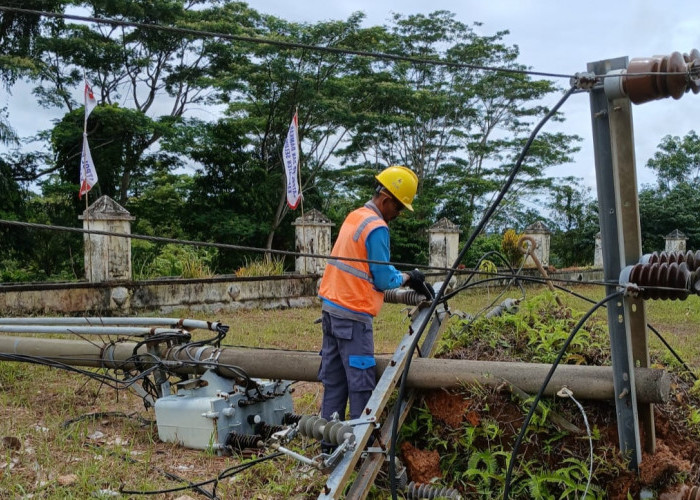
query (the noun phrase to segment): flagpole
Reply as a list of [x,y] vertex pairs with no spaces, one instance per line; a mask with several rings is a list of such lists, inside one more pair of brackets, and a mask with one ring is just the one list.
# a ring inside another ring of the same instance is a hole
[[[92,249],[92,243],[90,231],[90,219],[88,198],[89,196],[89,191],[85,193],[85,215],[87,234],[88,263],[89,275],[89,282],[93,282]],[[88,122],[87,93],[85,87],[87,83],[85,72],[83,72],[84,80],[83,90],[84,98],[84,117],[83,140],[84,142],[87,137],[87,120]],[[83,178],[87,179],[87,171],[85,154],[86,154],[84,147],[81,156],[81,168],[83,171]],[[79,191],[83,188],[79,181]]]
[[[297,181],[299,186],[300,196],[300,202],[302,226],[302,233],[303,237],[307,242],[306,228],[304,215],[303,192],[303,187],[301,181],[301,149],[300,144],[297,144],[299,153],[298,156]],[[307,269],[307,257],[303,257],[303,262],[302,273],[306,275]],[[295,114],[297,117],[297,131],[299,130],[298,121],[298,106],[295,106]]]

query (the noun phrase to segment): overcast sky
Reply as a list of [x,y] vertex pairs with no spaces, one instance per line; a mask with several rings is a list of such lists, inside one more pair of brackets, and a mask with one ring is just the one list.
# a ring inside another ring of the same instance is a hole
[[[367,26],[387,23],[392,13],[411,14],[445,10],[455,13],[457,20],[470,24],[477,21],[484,24],[476,30],[485,36],[501,30],[510,30],[505,42],[520,47],[520,62],[538,71],[569,74],[585,71],[588,62],[624,56],[642,57],[700,48],[700,10],[692,0],[590,0],[586,2],[563,0],[404,0],[400,1],[390,0],[255,0],[248,3],[256,10],[294,21],[309,22],[346,18],[355,11],[365,12]],[[641,184],[654,182],[654,176],[643,167],[665,135],[683,136],[691,130],[699,130],[700,95],[689,93],[679,100],[667,99],[635,106],[633,110],[638,179]],[[551,175],[575,175],[583,178],[585,184],[594,187],[595,181],[588,94],[579,94],[571,97],[561,110],[567,120],[562,124],[549,123],[544,130],[560,130],[581,136],[584,140],[573,164],[550,170]],[[38,130],[50,127],[52,118],[56,118],[63,112],[41,110],[31,105],[32,99],[16,90],[12,96],[0,95],[0,108],[7,105],[11,123],[21,136],[31,135]],[[545,104],[552,105],[560,98],[553,93]],[[566,79],[558,83],[563,88],[569,85]]]

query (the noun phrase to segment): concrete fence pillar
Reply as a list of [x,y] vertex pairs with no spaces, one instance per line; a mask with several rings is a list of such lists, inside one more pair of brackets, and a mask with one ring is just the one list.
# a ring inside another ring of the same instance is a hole
[[594,262],[594,267],[598,267],[602,268],[603,266],[602,240],[601,232],[598,232],[595,236]]
[[[540,262],[545,267],[549,265],[551,232],[546,227],[543,222],[539,221],[525,228],[522,236],[528,236],[535,241],[535,246],[534,253]],[[529,255],[523,266],[525,267],[535,267],[536,265]]]
[[[90,282],[99,282],[132,279],[131,256],[131,239],[122,237],[89,234],[85,233],[84,238],[84,262],[86,279]],[[102,231],[116,233],[131,234],[131,222],[135,219],[130,213],[107,195],[101,197],[88,207],[79,218],[83,223],[83,228],[87,230]]]
[[446,218],[442,218],[429,228],[429,265],[433,267],[438,267],[449,268],[454,264],[459,252],[459,237],[460,231],[459,226],[455,224]]
[[665,252],[686,252],[686,243],[688,238],[682,232],[677,229],[665,236]]
[[[308,254],[326,255],[330,255],[332,249],[331,240],[331,229],[334,225],[328,218],[316,209],[312,209],[302,217],[297,218],[292,224],[295,226],[295,248],[296,252]],[[322,274],[325,268],[326,262],[326,258],[306,257],[298,256],[295,261],[295,272],[303,274]]]

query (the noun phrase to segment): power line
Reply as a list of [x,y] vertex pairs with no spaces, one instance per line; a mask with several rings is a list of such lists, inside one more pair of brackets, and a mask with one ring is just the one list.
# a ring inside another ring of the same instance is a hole
[[434,59],[429,59],[379,52],[366,51],[347,48],[312,45],[297,42],[239,35],[195,29],[144,23],[110,18],[103,18],[20,8],[0,5],[0,11],[94,23],[121,26],[173,33],[184,35],[190,35],[202,38],[215,38],[248,43],[269,45],[287,49],[302,49],[335,54],[368,57],[376,59],[459,68],[497,72],[509,74],[527,75],[554,78],[575,78],[575,75],[508,68],[487,66]]
[[[458,274],[475,274],[493,276],[492,280],[503,279],[511,279],[515,277],[522,280],[540,283],[545,283],[544,278],[534,277],[527,277],[511,273],[481,271],[476,269],[454,270],[450,268],[402,262],[382,261],[320,254],[262,248],[222,243],[198,241],[137,234],[138,233],[122,233],[73,227],[51,225],[10,220],[0,219],[0,226],[4,225],[64,232],[69,232],[85,234],[144,240],[159,243],[167,243],[188,245],[200,247],[211,247],[220,249],[252,252],[293,257],[300,257],[324,259],[336,259],[345,261],[389,265],[410,268],[419,268],[436,272],[442,272],[453,271]],[[573,284],[581,284],[581,280],[550,277],[553,282]],[[618,282],[596,281],[586,281],[587,284],[606,286]],[[644,287],[648,288],[658,288],[656,287]]]
[[[484,214],[461,250],[451,269],[447,273],[445,281],[449,283],[458,266],[477,237],[485,227],[510,188],[514,181],[531,146],[539,132],[546,123],[558,110],[574,92],[576,88],[570,87],[559,100],[539,122],[533,129],[527,141],[521,150],[519,155],[498,195]],[[441,287],[433,299],[427,314],[415,333],[407,352],[407,359],[401,374],[397,401],[402,401],[405,395],[407,374],[410,368],[412,358],[418,342],[426,328],[430,317],[435,313],[437,306],[443,295],[444,288]],[[388,449],[389,461],[389,474],[392,499],[397,499],[395,462],[400,412],[396,411],[391,426],[391,437]]]
[[[194,36],[200,38],[215,38],[248,43],[269,45],[287,49],[300,49],[344,55],[351,55],[378,59],[448,67],[496,72],[514,75],[525,75],[552,78],[566,78],[573,82],[578,81],[582,76],[599,80],[620,77],[620,74],[592,74],[584,73],[570,74],[488,66],[435,59],[430,59],[379,52],[366,51],[347,48],[314,45],[275,39],[237,35],[212,31],[163,25],[155,23],[146,23],[110,18],[104,18],[20,8],[16,7],[0,5],[0,11],[70,20],[136,28]],[[656,72],[634,72],[626,73],[626,77],[635,76],[664,76],[679,75],[675,72],[660,71]]]

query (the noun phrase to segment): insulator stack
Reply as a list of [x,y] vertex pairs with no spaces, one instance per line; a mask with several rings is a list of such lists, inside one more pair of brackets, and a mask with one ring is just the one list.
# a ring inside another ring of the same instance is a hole
[[320,440],[333,445],[337,445],[343,443],[347,438],[354,442],[354,436],[352,427],[343,422],[335,421],[328,422],[325,418],[313,416],[305,416],[301,417],[298,427],[300,433],[304,436]]
[[446,487],[441,487],[427,484],[411,482],[408,485],[406,493],[406,499],[428,499],[445,498],[453,500],[459,500],[462,498],[458,491],[454,489]]
[[[685,93],[691,90],[696,94],[700,91],[700,52],[694,48],[689,54],[683,54],[676,52],[666,56],[654,56],[646,58],[635,58],[631,59],[622,82],[623,90],[633,103],[638,104],[662,98],[671,97],[678,99]],[[643,73],[638,75],[631,75],[635,73]]]
[[300,415],[293,413],[289,412],[284,414],[282,422],[283,425],[287,425],[298,424],[302,417],[302,415]]
[[262,423],[255,429],[265,440],[269,439],[274,433],[280,432],[286,429],[286,427],[281,425],[270,425]]
[[428,299],[427,297],[412,290],[399,289],[398,288],[384,291],[384,296],[385,302],[415,306]]
[[620,284],[632,283],[640,287],[639,296],[644,299],[685,300],[691,292],[691,284],[694,280],[694,274],[689,269],[685,262],[679,263],[673,262],[669,264],[665,263],[637,264],[626,268],[621,272]]
[[231,432],[226,439],[226,446],[227,446],[237,451],[241,451],[250,448],[262,448],[264,444],[262,436],[258,435],[238,434],[240,433]]
[[667,263],[668,264],[675,263],[679,264],[685,262],[690,271],[696,271],[700,266],[700,250],[695,252],[691,251],[683,252],[655,252],[651,254],[645,254],[640,260],[641,264]]

